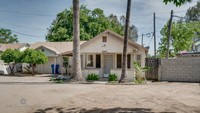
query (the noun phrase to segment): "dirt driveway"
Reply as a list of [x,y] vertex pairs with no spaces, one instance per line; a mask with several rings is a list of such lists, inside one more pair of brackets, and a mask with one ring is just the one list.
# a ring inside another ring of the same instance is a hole
[[[90,113],[107,113],[126,112],[141,113],[164,112],[191,113],[200,113],[200,88],[199,84],[195,83],[163,83],[144,85],[115,85],[93,84],[54,84],[42,83],[42,78],[38,78],[42,84],[35,84],[34,81],[27,83],[17,82],[20,81],[31,80],[30,78],[22,77],[17,79],[12,79],[15,81],[13,84],[11,78],[0,77],[0,112],[3,113],[71,113],[75,112]],[[49,79],[45,78],[43,80],[46,81]],[[32,78],[36,81],[37,81],[37,78]]]

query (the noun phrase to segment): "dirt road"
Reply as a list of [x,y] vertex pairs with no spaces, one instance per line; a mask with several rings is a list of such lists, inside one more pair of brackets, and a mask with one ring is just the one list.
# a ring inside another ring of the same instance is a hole
[[[200,113],[200,88],[199,84],[195,83],[164,83],[144,85],[115,85],[93,84],[50,84],[18,83],[3,83],[0,79],[0,112],[3,113],[67,113],[75,112],[92,113],[100,112],[104,113],[127,112],[141,113],[156,112],[166,112],[189,113]],[[23,77],[19,80],[23,81]]]

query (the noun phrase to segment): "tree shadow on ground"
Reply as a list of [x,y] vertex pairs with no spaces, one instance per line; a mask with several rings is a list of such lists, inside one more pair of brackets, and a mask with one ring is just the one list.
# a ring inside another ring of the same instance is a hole
[[[39,109],[33,113],[42,113],[53,112],[57,113],[55,112],[60,113],[156,113],[151,110],[153,109],[141,108],[124,108],[118,107],[105,109],[101,108],[94,108],[90,109],[80,108],[73,108],[67,109],[54,107],[50,107],[50,108],[43,109]],[[163,111],[165,112],[155,112],[158,113],[176,113],[174,112],[169,112]]]

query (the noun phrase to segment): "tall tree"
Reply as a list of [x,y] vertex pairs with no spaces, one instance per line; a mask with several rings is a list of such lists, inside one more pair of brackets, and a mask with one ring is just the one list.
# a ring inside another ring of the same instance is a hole
[[[191,50],[191,46],[193,42],[193,38],[196,32],[200,33],[200,22],[192,22],[188,23],[184,22],[173,22],[172,27],[170,43],[170,49],[169,56],[172,57],[176,56],[177,53],[181,51],[186,50],[190,51]],[[167,25],[168,25],[167,23],[164,27],[163,29],[162,27],[161,34],[164,36],[161,38],[161,42],[158,44],[160,45],[158,49],[159,57],[164,57],[166,55],[167,35]]]
[[73,0],[73,77],[74,77],[72,81],[74,80],[77,81],[85,81],[85,80],[82,75],[81,66],[80,51],[80,24],[79,20],[80,22],[79,18],[80,20],[79,15],[80,17],[79,12],[79,0]]
[[200,21],[200,1],[198,1],[196,5],[192,7],[191,7],[187,10],[186,15],[187,21]]
[[[94,37],[100,33],[108,29],[113,31],[121,35],[124,35],[125,21],[123,21],[116,16],[117,15],[112,14],[106,17],[102,9],[97,8],[93,10],[88,9],[85,5],[81,5],[80,8],[80,40],[88,40]],[[73,11],[71,7],[70,9],[66,9],[60,13],[58,13],[56,18],[52,23],[50,27],[49,29],[48,27],[48,33],[46,37],[46,40],[55,42],[56,41],[72,41],[73,37],[73,18]],[[137,28],[133,25],[130,26],[134,29],[130,29],[130,33],[131,31],[129,38],[135,41],[137,41]],[[122,16],[123,18],[125,20],[125,16]]]
[[172,3],[176,5],[176,6],[180,6],[187,2],[191,2],[193,0],[164,0],[162,1],[166,4],[171,2]]
[[[186,22],[188,22],[188,23],[192,21],[200,21],[200,2],[199,0],[195,6],[191,7],[187,10],[186,14],[185,18],[186,16]],[[192,50],[195,51],[197,51],[197,48],[196,50],[195,45],[197,45],[200,40],[200,33],[196,32],[194,37],[193,38]]]
[[3,44],[12,43],[18,43],[19,42],[17,37],[18,36],[14,34],[14,36],[11,31],[12,30],[1,28],[0,31],[0,43],[5,43]]
[[127,7],[126,16],[125,31],[124,41],[123,54],[122,66],[121,77],[119,81],[121,83],[128,82],[127,75],[126,76],[127,66],[127,53],[128,39],[129,24],[130,18],[131,4],[131,0],[127,0]]

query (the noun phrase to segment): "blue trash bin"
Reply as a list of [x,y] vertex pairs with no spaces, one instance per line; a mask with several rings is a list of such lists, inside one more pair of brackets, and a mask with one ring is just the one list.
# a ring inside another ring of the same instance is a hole
[[52,74],[54,74],[54,64],[51,64]]
[[59,64],[56,64],[56,74],[59,74]]

